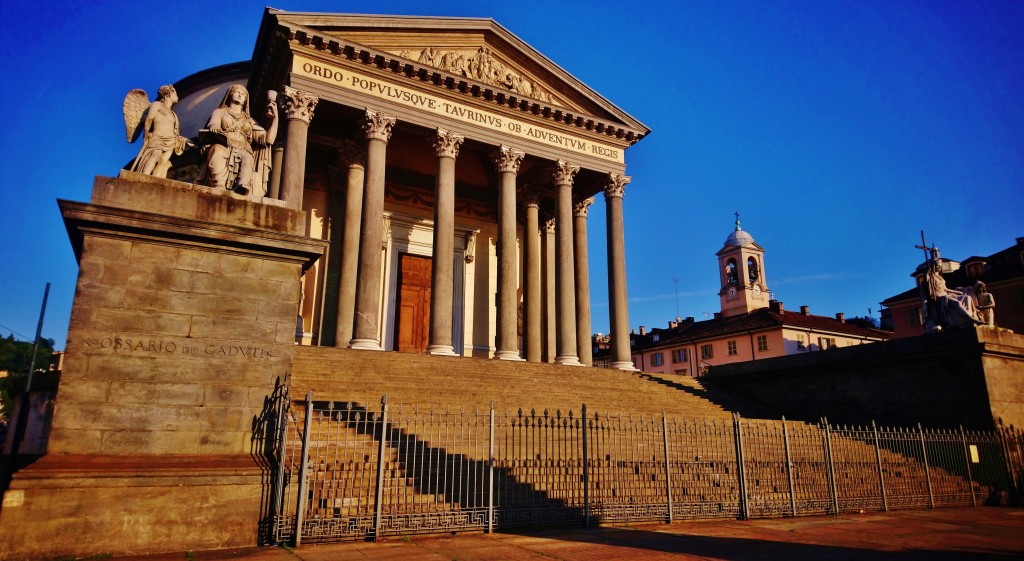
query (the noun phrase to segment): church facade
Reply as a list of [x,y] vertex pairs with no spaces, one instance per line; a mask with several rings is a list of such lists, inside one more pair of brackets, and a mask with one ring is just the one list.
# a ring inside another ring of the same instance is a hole
[[[292,13],[267,9],[250,63],[205,71],[182,81],[179,109],[184,136],[204,125],[212,104],[231,83],[245,83],[252,96],[251,108],[265,106],[268,92],[287,84],[282,96],[282,123],[265,192],[250,194],[252,200],[275,200],[307,213],[307,235],[329,241],[328,251],[304,277],[296,339],[303,344],[592,365],[587,208],[598,200],[607,205],[607,222],[597,231],[608,238],[610,332],[628,333],[622,201],[627,184],[624,152],[650,130],[490,19],[477,19]],[[623,337],[612,366],[631,369],[627,343]],[[192,172],[186,163],[172,173],[187,180]]]

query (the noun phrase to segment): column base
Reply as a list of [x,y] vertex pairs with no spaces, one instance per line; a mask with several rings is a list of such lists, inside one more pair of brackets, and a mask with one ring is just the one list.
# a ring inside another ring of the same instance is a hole
[[640,371],[634,366],[632,362],[626,361],[615,361],[610,364],[611,368],[634,372]]
[[567,366],[584,366],[579,360],[577,356],[571,355],[566,355],[564,356],[556,356],[554,363]]
[[449,345],[429,345],[426,350],[427,354],[439,356],[458,356],[454,351],[453,346]]
[[352,339],[347,348],[359,350],[367,350],[382,351],[384,350],[377,339]]
[[519,355],[518,351],[497,351],[494,356],[494,359],[500,360],[515,361],[524,361],[524,359]]

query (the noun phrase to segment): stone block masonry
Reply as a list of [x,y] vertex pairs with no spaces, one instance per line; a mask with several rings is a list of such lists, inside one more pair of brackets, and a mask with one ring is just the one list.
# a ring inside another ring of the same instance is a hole
[[[59,202],[80,269],[68,335],[63,377],[56,402],[48,455],[16,475],[0,512],[0,559],[184,549],[251,546],[257,542],[263,472],[255,458],[261,453],[253,432],[277,383],[291,368],[301,275],[322,254],[326,243],[303,237],[304,213],[270,203],[261,204],[178,182],[125,173],[119,179],[96,178],[91,203]],[[202,524],[201,520],[216,520],[230,523]]]

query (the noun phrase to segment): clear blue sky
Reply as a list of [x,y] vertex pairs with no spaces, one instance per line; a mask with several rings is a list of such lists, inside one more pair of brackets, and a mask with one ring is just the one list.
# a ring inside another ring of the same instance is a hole
[[[277,8],[296,11],[358,11],[362,13],[491,17],[654,130],[625,154],[632,181],[625,195],[626,246],[631,325],[662,326],[677,313],[674,278],[678,277],[678,315],[698,317],[719,310],[716,253],[731,230],[734,210],[740,212],[743,225],[766,250],[765,272],[770,290],[790,308],[809,304],[813,313],[863,315],[878,302],[911,286],[909,274],[922,258],[915,245],[921,229],[952,259],[991,254],[1024,234],[1024,2],[1007,0],[939,1],[713,1],[670,3],[659,0],[564,2],[396,1],[386,2],[274,2]],[[33,336],[45,282],[53,282],[44,334],[64,346],[77,269],[55,199],[88,201],[93,175],[114,175],[139,149],[125,142],[120,102],[127,91],[138,86],[150,92],[202,69],[250,58],[263,8],[258,2],[50,2],[2,0],[0,6],[0,106],[4,108],[0,146],[2,212],[0,231],[3,296],[0,300],[0,335]],[[594,331],[608,331],[603,201],[591,210],[590,229]]]

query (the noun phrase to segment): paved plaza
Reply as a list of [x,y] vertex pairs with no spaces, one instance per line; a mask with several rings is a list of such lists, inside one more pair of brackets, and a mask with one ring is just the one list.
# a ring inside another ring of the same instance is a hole
[[795,561],[824,559],[838,561],[918,560],[941,561],[1024,559],[1024,509],[980,507],[745,521],[708,521],[575,530],[524,531],[520,533],[473,534],[395,538],[377,543],[365,542],[283,548],[269,548],[206,552],[193,552],[131,558],[140,561],[161,561],[170,559],[280,561],[417,560],[435,561],[530,560],[650,560],[663,559],[745,561],[776,560]]

